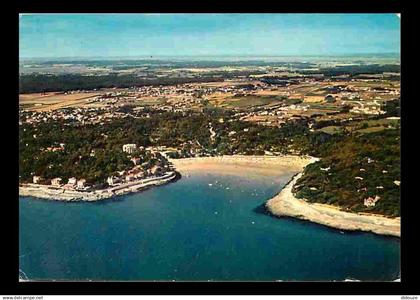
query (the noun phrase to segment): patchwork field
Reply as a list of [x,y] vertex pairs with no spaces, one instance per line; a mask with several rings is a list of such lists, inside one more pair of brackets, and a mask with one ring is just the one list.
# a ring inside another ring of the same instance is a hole
[[69,107],[81,106],[85,105],[87,100],[96,96],[101,95],[98,93],[86,92],[88,93],[74,93],[70,94],[58,93],[47,93],[19,94],[19,105],[32,109],[36,111],[49,111]]
[[275,103],[279,103],[283,101],[284,101],[284,97],[278,96],[258,96],[251,95],[247,96],[234,96],[229,98],[225,98],[225,99],[221,104],[221,106],[233,107],[242,108],[257,106],[269,105]]

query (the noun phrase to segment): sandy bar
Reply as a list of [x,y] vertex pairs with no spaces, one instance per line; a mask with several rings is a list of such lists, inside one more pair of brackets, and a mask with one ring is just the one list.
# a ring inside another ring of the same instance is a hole
[[342,211],[335,207],[328,205],[313,203],[309,203],[302,199],[298,199],[293,195],[292,190],[293,186],[303,173],[299,173],[284,187],[280,193],[266,203],[266,206],[271,213],[277,216],[283,216],[292,217],[313,222],[327,226],[343,230],[356,231],[364,231],[371,232],[382,235],[386,235],[400,237],[400,218],[389,218],[378,215],[372,215],[353,213]]

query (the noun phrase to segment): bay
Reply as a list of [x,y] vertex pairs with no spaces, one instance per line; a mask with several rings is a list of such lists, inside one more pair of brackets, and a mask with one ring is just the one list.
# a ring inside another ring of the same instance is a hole
[[277,177],[247,174],[240,176],[201,173],[186,177],[174,183],[150,189],[140,193],[123,196],[110,201],[68,203],[35,199],[30,197],[19,197],[19,263],[21,271],[30,279],[43,280],[96,280],[181,281],[329,281],[350,279],[377,281],[395,280],[400,274],[400,240],[368,233],[345,233],[313,223],[286,218],[277,218],[258,212],[257,208],[281,190],[292,174]]

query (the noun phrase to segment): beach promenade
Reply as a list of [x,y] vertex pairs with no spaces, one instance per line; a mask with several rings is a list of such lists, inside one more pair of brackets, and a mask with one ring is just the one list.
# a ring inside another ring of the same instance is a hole
[[66,189],[59,187],[55,188],[50,186],[35,184],[22,184],[19,188],[19,196],[30,196],[44,199],[62,201],[97,201],[111,198],[113,197],[143,190],[152,186],[162,185],[177,179],[177,172],[168,172],[161,176],[144,179],[109,187],[105,189],[100,189],[92,191],[81,191],[70,189]]

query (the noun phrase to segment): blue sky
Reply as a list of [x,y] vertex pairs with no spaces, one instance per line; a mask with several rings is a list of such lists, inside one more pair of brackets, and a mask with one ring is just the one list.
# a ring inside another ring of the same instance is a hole
[[400,19],[394,14],[40,14],[20,15],[19,24],[20,57],[75,57],[150,56],[229,55],[265,55],[269,56],[282,55],[334,55],[376,53],[400,53]]

